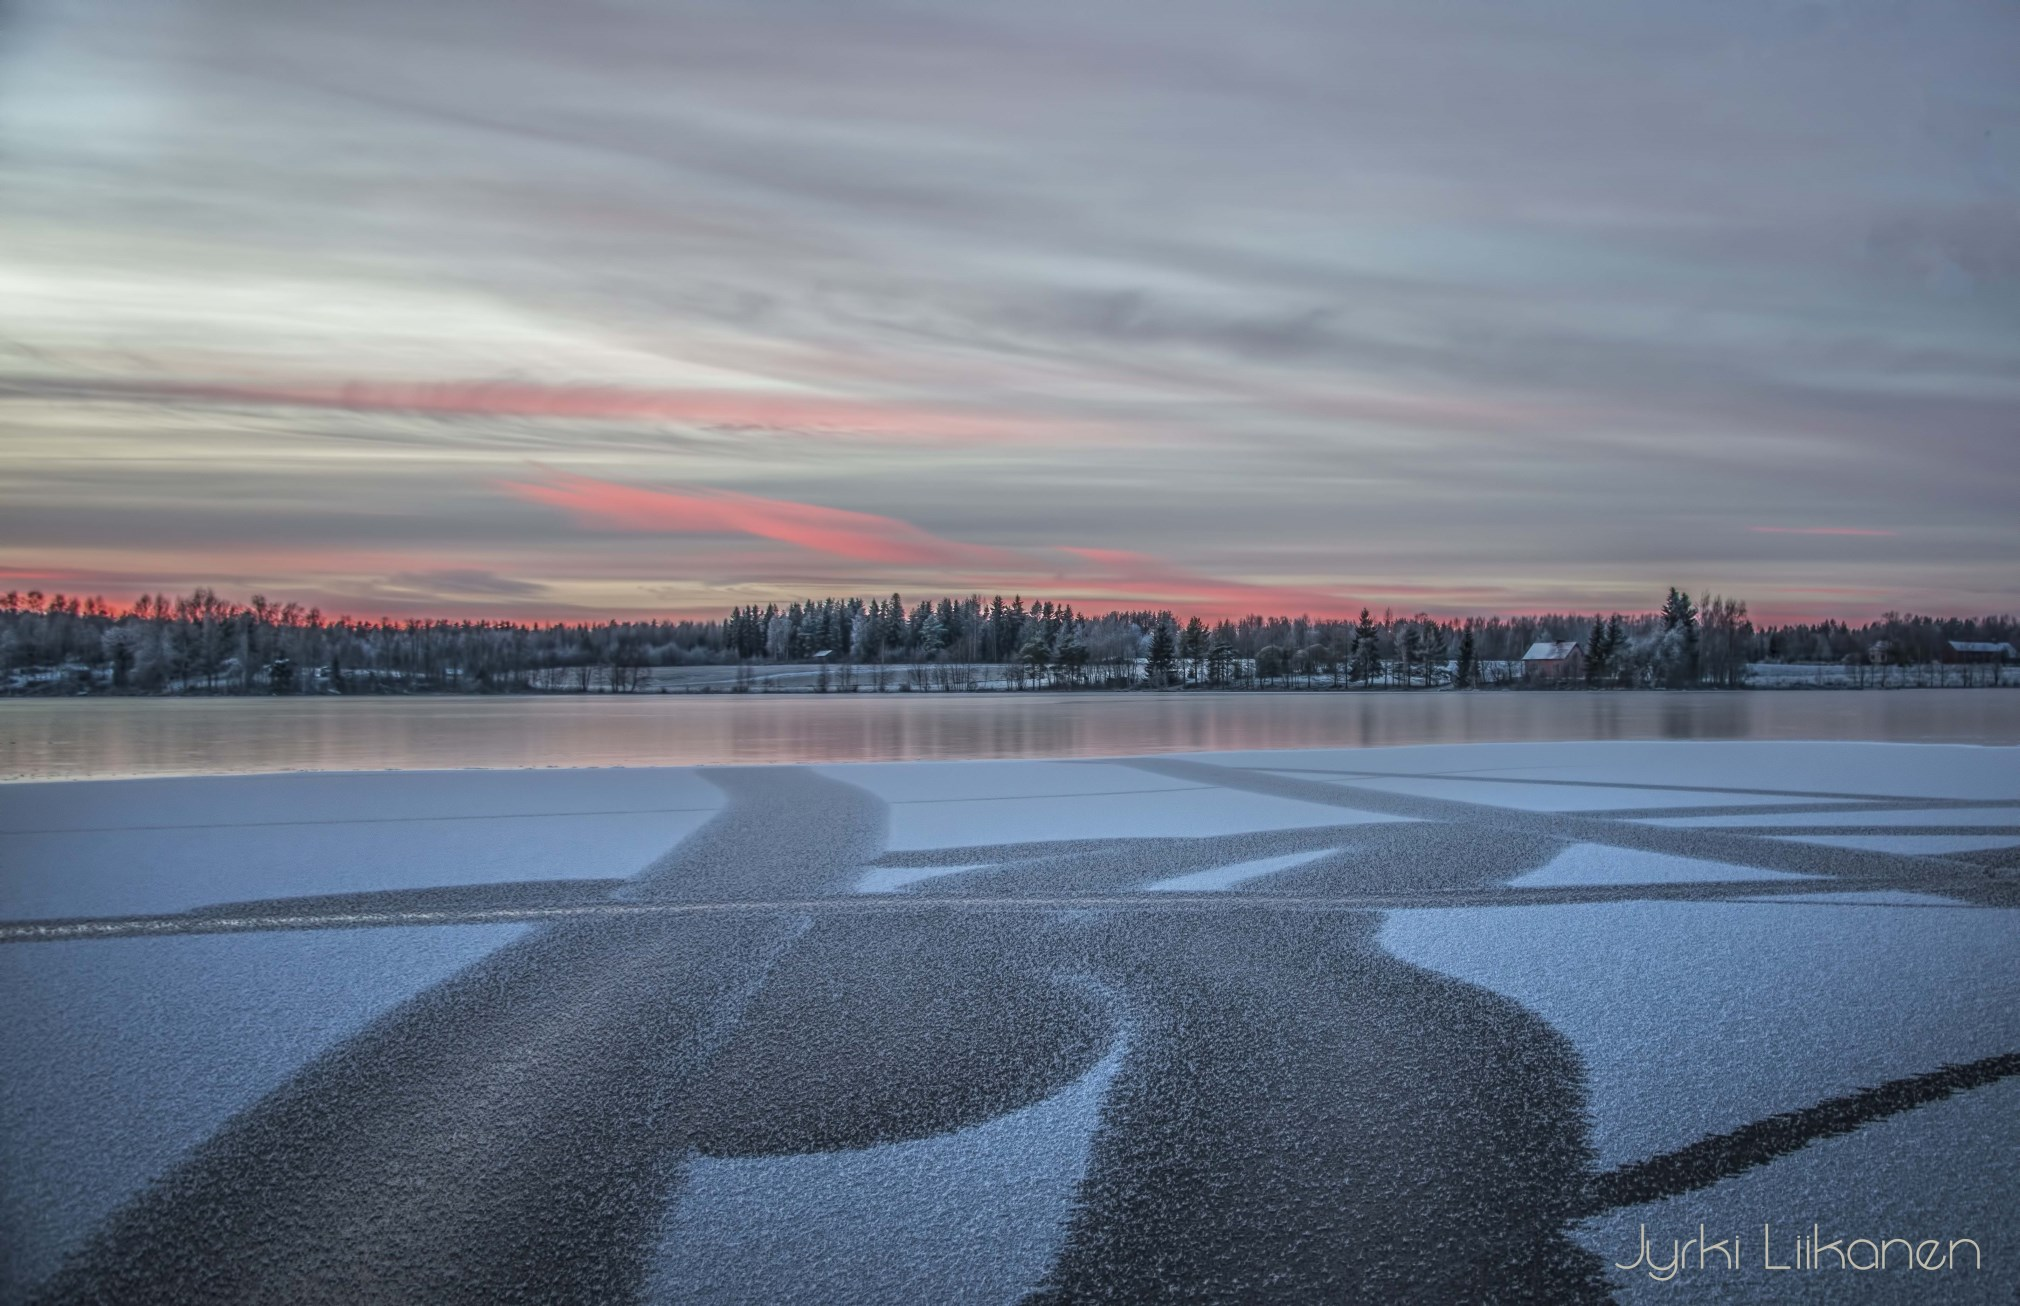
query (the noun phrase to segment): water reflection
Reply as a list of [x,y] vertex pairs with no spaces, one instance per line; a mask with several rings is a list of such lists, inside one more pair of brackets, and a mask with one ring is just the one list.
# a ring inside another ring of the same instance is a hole
[[2020,692],[1981,690],[1540,693],[789,695],[456,699],[17,700],[0,703],[0,779],[190,773],[407,768],[583,766],[1086,756],[1280,747],[1363,746],[1510,740],[1774,738],[2020,743]]

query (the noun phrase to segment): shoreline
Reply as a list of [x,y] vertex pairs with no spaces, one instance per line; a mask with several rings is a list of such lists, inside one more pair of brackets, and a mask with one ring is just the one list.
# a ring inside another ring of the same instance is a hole
[[1991,683],[1846,684],[1787,679],[1782,682],[1734,685],[1597,687],[1588,685],[1414,686],[1205,687],[1201,686],[1131,687],[1075,686],[915,688],[911,685],[783,688],[739,686],[728,682],[643,689],[521,689],[405,688],[381,690],[276,694],[257,692],[124,692],[105,690],[63,693],[0,692],[0,702],[66,700],[169,701],[368,701],[410,698],[465,700],[532,699],[646,699],[699,696],[764,698],[785,697],[914,697],[995,698],[1007,696],[1108,697],[1147,696],[1184,697],[1290,696],[1561,695],[1612,697],[1633,694],[1681,695],[1804,692],[1897,693],[1907,691],[2020,690],[2020,676]]
[[983,694],[371,696],[22,699],[0,706],[0,783],[96,778],[356,772],[565,770],[954,760],[1083,759],[1264,750],[1644,741],[1724,741],[1948,743],[1994,748],[2020,746],[2020,695],[1983,692],[1747,694],[1660,691],[1533,694],[1202,692],[1125,695],[1033,691]]

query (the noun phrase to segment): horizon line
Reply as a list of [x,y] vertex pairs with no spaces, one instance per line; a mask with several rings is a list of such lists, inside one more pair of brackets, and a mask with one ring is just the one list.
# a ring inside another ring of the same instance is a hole
[[[256,590],[243,600],[223,596],[214,585],[196,585],[184,593],[145,592],[126,604],[109,600],[102,594],[9,590],[0,596],[0,613],[36,615],[58,600],[83,606],[81,615],[118,621],[139,616],[141,607],[160,598],[192,602],[205,592],[234,616],[255,612],[254,601],[265,601],[268,614],[296,607],[300,626],[312,615],[325,625],[480,625],[543,628],[582,626],[728,623],[748,609],[778,612],[830,603],[884,604],[895,595],[909,612],[923,602],[931,604],[978,602],[985,612],[993,602],[1021,603],[1027,617],[1043,605],[1071,610],[1077,621],[1129,619],[1149,614],[1182,625],[1196,618],[1209,627],[1275,621],[1332,624],[1358,621],[1363,613],[1385,625],[1398,621],[1428,621],[1457,628],[1472,623],[1623,618],[1629,620],[1660,616],[1660,604],[1634,609],[1478,610],[1455,614],[1361,602],[1335,615],[1307,610],[1250,611],[1236,615],[1214,615],[1177,605],[1110,606],[1103,611],[1039,594],[987,594],[974,590],[905,599],[901,591],[807,596],[791,600],[733,604],[706,609],[668,609],[628,614],[610,611],[557,615],[535,612],[517,615],[371,612],[329,611],[322,604],[286,599],[272,601]],[[1726,600],[1741,604],[1741,618],[1757,630],[1802,626],[1868,627],[1889,622],[2020,621],[2015,612],[1941,613],[1898,610],[1861,618],[1834,616],[1789,618],[1765,612],[1755,617],[1749,599],[1705,591],[1691,601]],[[30,608],[24,600],[39,595],[42,608]]]

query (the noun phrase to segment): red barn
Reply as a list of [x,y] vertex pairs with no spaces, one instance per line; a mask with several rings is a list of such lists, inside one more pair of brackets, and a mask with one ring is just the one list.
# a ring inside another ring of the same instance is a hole
[[2016,659],[2016,650],[2010,642],[1990,642],[1949,640],[1939,651],[1940,660],[1947,663],[2002,663]]
[[1564,681],[1583,680],[1585,672],[1584,654],[1576,641],[1540,641],[1533,644],[1522,658],[1525,679],[1540,681]]

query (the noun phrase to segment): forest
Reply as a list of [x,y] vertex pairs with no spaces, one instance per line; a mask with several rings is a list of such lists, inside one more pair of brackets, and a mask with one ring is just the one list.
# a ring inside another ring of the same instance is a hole
[[[2016,617],[1946,618],[1892,614],[1857,625],[1834,621],[1755,627],[1742,601],[1673,589],[1649,612],[1438,618],[1363,610],[1354,619],[1256,615],[1214,622],[1151,609],[1090,614],[1047,600],[988,598],[827,598],[731,610],[723,619],[566,623],[333,617],[296,603],[235,602],[202,587],[187,596],[148,595],[121,607],[100,598],[12,591],[0,597],[0,692],[12,694],[172,694],[650,692],[683,687],[675,668],[736,667],[730,690],[763,686],[753,669],[805,666],[813,689],[1216,688],[1404,689],[1513,687],[1739,688],[1758,664],[1810,664],[1866,670],[1934,664],[1950,641],[2020,642]],[[1582,660],[1575,674],[1543,680],[1521,674],[1524,651],[1548,641],[1577,642]]]

